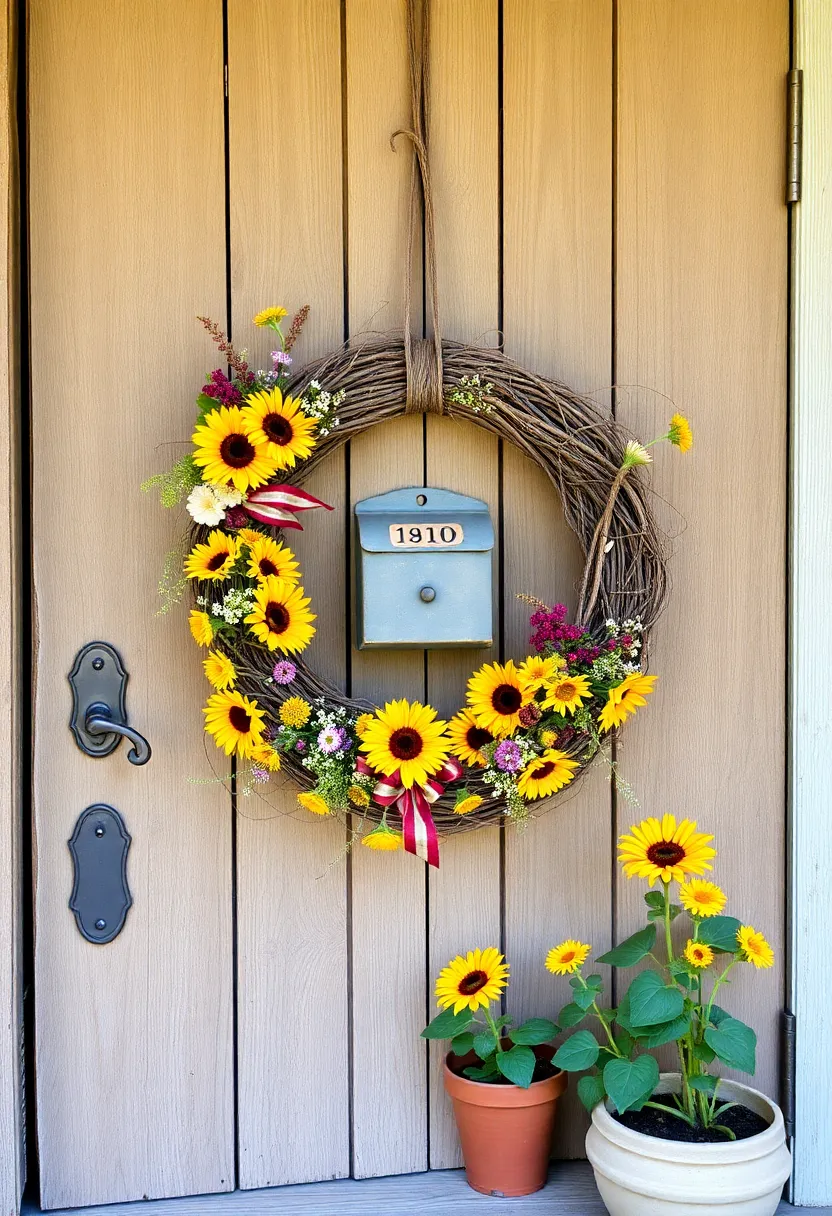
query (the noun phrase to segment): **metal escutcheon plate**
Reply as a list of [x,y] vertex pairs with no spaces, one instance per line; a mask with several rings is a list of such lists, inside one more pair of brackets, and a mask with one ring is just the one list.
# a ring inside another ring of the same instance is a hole
[[105,804],[96,804],[89,807],[80,815],[68,844],[74,864],[74,883],[69,905],[74,914],[78,930],[86,940],[96,944],[107,944],[117,937],[124,925],[132,900],[127,881],[127,858],[131,838],[118,811]]
[[85,729],[87,713],[95,705],[100,703],[110,707],[110,714],[116,721],[127,722],[125,693],[128,676],[118,653],[109,643],[94,642],[85,646],[78,654],[68,678],[72,689],[73,702],[70,726],[80,749],[90,756],[98,758],[109,755],[120,745],[122,735],[114,732],[102,735],[94,735]]

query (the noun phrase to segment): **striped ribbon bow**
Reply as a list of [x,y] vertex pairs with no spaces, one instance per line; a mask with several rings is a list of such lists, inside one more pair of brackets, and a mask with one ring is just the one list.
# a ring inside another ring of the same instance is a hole
[[322,507],[329,511],[334,508],[299,488],[286,484],[264,486],[251,492],[242,506],[249,516],[260,522],[276,527],[302,529],[302,524],[294,517],[300,511]]
[[[408,789],[401,785],[400,770],[381,777],[374,789],[373,796],[377,803],[386,808],[394,805],[401,815],[405,850],[438,868],[439,864],[438,836],[429,806],[438,800],[444,791],[445,784],[459,778],[462,774],[462,766],[455,758],[449,758],[440,770],[422,786],[416,785]],[[363,775],[375,775],[374,771],[360,755],[356,762],[356,771]]]

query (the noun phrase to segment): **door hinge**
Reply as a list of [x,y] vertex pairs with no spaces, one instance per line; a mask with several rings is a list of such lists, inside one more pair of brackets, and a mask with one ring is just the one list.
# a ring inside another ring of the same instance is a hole
[[788,75],[787,153],[787,170],[786,203],[795,203],[800,201],[802,184],[803,139],[803,70],[794,68]]
[[781,1035],[781,1084],[780,1103],[783,1115],[786,1137],[791,1138],[794,1134],[795,1112],[796,1037],[796,1016],[790,1009],[784,1009],[782,1014]]

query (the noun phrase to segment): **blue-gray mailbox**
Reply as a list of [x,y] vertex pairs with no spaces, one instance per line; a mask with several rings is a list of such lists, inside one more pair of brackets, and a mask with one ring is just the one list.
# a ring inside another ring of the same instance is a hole
[[494,532],[487,504],[475,498],[430,486],[395,490],[357,503],[355,509],[357,532],[357,647],[416,648],[487,646],[492,644],[492,559]]

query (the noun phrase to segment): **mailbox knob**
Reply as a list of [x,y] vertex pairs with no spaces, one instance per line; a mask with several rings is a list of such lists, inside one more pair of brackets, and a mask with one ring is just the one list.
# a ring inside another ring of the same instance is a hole
[[425,586],[420,589],[419,595],[422,601],[426,603],[432,602],[436,597],[436,592],[434,588],[430,586]]

